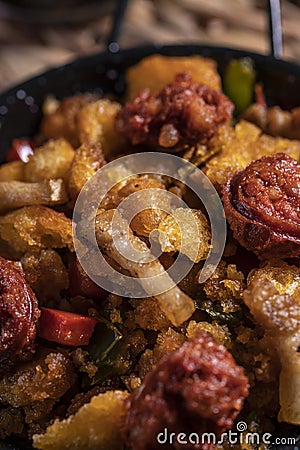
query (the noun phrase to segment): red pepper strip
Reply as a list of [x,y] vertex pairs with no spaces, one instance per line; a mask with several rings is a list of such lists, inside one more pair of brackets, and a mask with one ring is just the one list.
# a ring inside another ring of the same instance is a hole
[[98,320],[94,318],[68,312],[42,307],[41,310],[41,316],[39,321],[37,333],[39,337],[61,344],[71,346],[75,346],[88,345],[90,339],[94,330],[94,328]]
[[29,156],[33,154],[34,152],[35,145],[33,141],[29,139],[25,138],[20,138],[22,139],[17,139],[13,140],[12,146],[8,151],[6,155],[6,161],[9,162],[16,161],[20,160],[24,162],[28,162]]
[[255,102],[260,105],[266,108],[267,106],[264,93],[262,84],[258,83],[256,83],[254,88],[255,92]]

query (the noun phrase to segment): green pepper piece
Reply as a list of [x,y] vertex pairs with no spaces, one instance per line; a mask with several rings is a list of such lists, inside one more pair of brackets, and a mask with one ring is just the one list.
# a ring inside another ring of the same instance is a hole
[[214,302],[204,297],[205,298],[197,297],[196,300],[197,309],[205,311],[212,320],[216,320],[219,324],[223,325],[225,324],[229,326],[235,326],[239,324],[242,318],[242,312],[238,311],[230,313],[225,313],[222,308],[219,302]]
[[231,99],[235,106],[235,113],[238,114],[242,113],[253,101],[255,78],[256,80],[256,75],[253,62],[251,58],[246,57],[240,59],[232,60],[227,67],[225,73],[223,81],[223,86],[225,94]]
[[117,373],[115,362],[118,351],[118,344],[121,340],[123,336],[119,329],[107,320],[102,317],[95,327],[94,332],[87,348],[87,350],[93,362],[99,369],[98,371],[91,381],[92,385],[102,382],[111,376]]
[[241,321],[242,317],[241,311],[237,311],[232,313],[225,313],[220,311],[212,310],[207,310],[208,315],[213,319],[218,321],[221,324],[225,324],[229,326],[234,326],[238,325]]
[[107,360],[110,353],[120,339],[122,339],[122,335],[118,328],[116,327],[107,320],[102,317],[95,327],[94,332],[87,348],[91,358],[96,365],[102,365],[103,361]]

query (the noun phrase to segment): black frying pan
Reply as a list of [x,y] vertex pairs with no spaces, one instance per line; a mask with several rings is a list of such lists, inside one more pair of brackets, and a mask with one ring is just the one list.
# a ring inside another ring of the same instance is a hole
[[[120,50],[116,42],[117,36],[126,4],[126,1],[119,0],[119,8],[116,13],[114,26],[110,37],[107,51],[96,55],[78,59],[71,63],[44,73],[19,85],[0,95],[0,162],[4,160],[6,152],[14,138],[34,135],[38,128],[42,113],[41,108],[44,98],[51,93],[60,98],[79,92],[94,91],[114,94],[120,97],[124,92],[126,87],[124,74],[128,68],[146,56],[156,53],[171,56],[184,56],[197,54],[212,58],[217,61],[221,76],[230,60],[247,56],[251,57],[254,61],[257,74],[257,80],[263,83],[268,105],[277,105],[287,109],[300,105],[300,65],[276,59],[281,55],[281,37],[278,5],[278,0],[270,0],[270,29],[272,56],[266,56],[245,51],[226,48],[196,45],[175,45],[171,46],[155,45]],[[300,427],[296,427],[279,424],[277,433],[280,437],[285,436],[289,437],[296,436],[297,442],[296,446],[277,446],[273,448],[285,450],[300,450]],[[24,450],[29,447],[22,443],[11,440],[0,443],[0,450]]]

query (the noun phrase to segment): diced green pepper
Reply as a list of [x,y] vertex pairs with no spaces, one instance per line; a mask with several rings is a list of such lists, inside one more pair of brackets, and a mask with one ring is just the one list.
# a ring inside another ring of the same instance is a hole
[[225,94],[231,99],[235,106],[235,113],[238,114],[242,113],[253,101],[254,91],[254,87],[256,75],[253,62],[251,58],[247,57],[235,60],[232,60],[227,67],[225,73],[223,81],[223,86]]

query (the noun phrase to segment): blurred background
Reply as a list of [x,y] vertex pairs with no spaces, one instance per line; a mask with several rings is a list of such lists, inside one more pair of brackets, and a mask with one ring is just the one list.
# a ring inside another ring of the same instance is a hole
[[[0,1],[0,91],[51,67],[62,64],[80,55],[85,55],[103,50],[111,27],[116,0],[101,0],[95,1],[81,0],[18,0]],[[247,49],[267,54],[269,47],[267,36],[267,23],[264,0],[130,0],[124,21],[120,41],[121,48],[149,43],[193,43],[219,45]],[[282,23],[284,35],[284,58],[300,62],[300,8],[298,0],[282,0]]]

